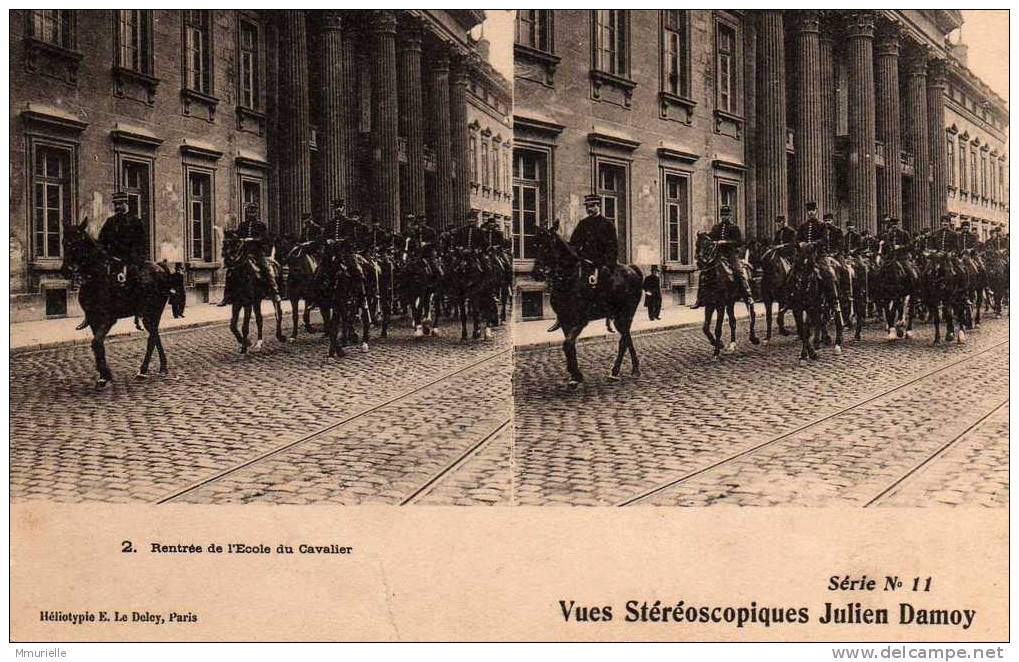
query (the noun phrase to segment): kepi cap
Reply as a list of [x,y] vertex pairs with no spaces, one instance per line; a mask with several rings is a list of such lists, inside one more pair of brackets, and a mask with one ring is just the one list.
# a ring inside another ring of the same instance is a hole
[[584,203],[589,204],[594,203],[601,204],[601,197],[596,194],[589,194],[584,196]]

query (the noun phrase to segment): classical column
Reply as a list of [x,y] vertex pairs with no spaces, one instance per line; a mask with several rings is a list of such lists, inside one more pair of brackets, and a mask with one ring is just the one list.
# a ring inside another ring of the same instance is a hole
[[[946,80],[945,61],[940,59],[930,61],[927,82],[927,103],[931,185],[930,183],[930,209],[929,222],[936,228],[942,216],[947,213],[947,153],[945,133],[945,98]],[[993,169],[993,160],[989,166]]]
[[822,124],[821,155],[822,164],[824,200],[818,203],[828,212],[835,214],[839,206],[835,164],[837,117],[836,86],[834,62],[834,24],[829,11],[821,24],[820,41],[820,85],[822,112]]
[[404,212],[422,216],[425,212],[425,180],[421,64],[421,28],[417,19],[412,19],[401,26],[398,46],[399,68],[399,84],[400,132],[406,141],[407,164],[405,170],[406,175],[401,182],[402,196],[401,200]]
[[450,72],[449,55],[445,48],[439,48],[430,61],[430,79],[432,106],[431,110],[436,164],[436,183],[435,208],[440,217],[428,219],[434,228],[443,228],[452,223],[452,165],[450,111]]
[[279,76],[279,143],[280,231],[295,235],[299,233],[302,214],[311,210],[311,182],[310,148],[311,134],[309,108],[308,60],[305,12],[298,10],[280,11]]
[[372,128],[371,134],[373,201],[374,220],[383,226],[395,230],[399,228],[400,203],[398,142],[397,72],[395,38],[396,30],[396,18],[392,11],[378,10],[372,15],[372,25],[374,49],[372,60]]
[[[364,37],[353,20],[347,19],[343,26],[341,64],[342,87],[345,92],[344,113],[342,127],[342,136],[346,151],[345,170],[346,194],[345,199],[348,210],[358,213],[365,213],[368,202],[361,200],[364,186],[365,174],[361,165],[361,146],[360,129],[361,106],[358,68],[358,49],[363,47]],[[344,15],[349,16],[356,13],[348,10]]]
[[927,84],[927,53],[925,48],[917,48],[906,60],[906,72],[907,80],[904,118],[906,129],[905,134],[907,149],[913,153],[914,164],[912,184],[909,188],[909,198],[908,211],[904,225],[906,229],[914,231],[931,226],[930,213],[929,159],[930,155],[926,90]]
[[[744,110],[745,120],[743,145],[744,155],[744,163],[751,164],[755,163],[755,153],[757,137],[756,85],[745,85],[744,96]],[[744,174],[744,195],[745,235],[748,240],[758,238],[760,221],[758,217],[756,167],[750,167]],[[743,81],[755,81],[757,61],[757,37],[755,21],[745,21],[743,32]]]
[[902,149],[900,121],[899,68],[900,42],[900,29],[896,25],[884,24],[879,28],[875,51],[875,64],[876,74],[875,85],[877,105],[877,139],[883,143],[884,155],[884,168],[878,172],[878,217],[882,218],[886,215],[902,220],[902,179],[900,154]]
[[771,238],[774,234],[774,222],[777,215],[787,216],[788,192],[786,145],[785,54],[784,43],[784,24],[782,11],[766,10],[759,13],[758,37],[757,110],[758,114],[757,137],[757,195],[759,236]]
[[876,231],[875,143],[876,137],[874,70],[873,54],[874,16],[871,11],[853,12],[847,22],[848,104],[849,143],[848,174],[850,216],[860,230]]
[[823,164],[822,156],[823,142],[823,118],[820,57],[820,13],[815,10],[805,10],[798,13],[795,29],[797,68],[798,74],[796,83],[798,110],[797,118],[795,171],[799,209],[804,209],[807,202],[817,202],[819,213],[824,213]]
[[319,37],[319,58],[321,102],[319,148],[321,152],[323,196],[329,210],[333,198],[347,198],[347,144],[344,133],[346,121],[345,100],[352,92],[344,86],[343,67],[343,38],[341,26],[341,11],[323,11],[321,17],[321,31]]
[[[452,182],[453,190],[450,223],[456,227],[462,226],[470,209],[469,170],[469,132],[467,116],[467,89],[469,81],[470,63],[469,58],[462,58],[453,72],[450,96],[450,112],[451,152],[453,160]],[[501,145],[493,145],[493,149],[501,149]],[[497,178],[499,173],[493,173]]]

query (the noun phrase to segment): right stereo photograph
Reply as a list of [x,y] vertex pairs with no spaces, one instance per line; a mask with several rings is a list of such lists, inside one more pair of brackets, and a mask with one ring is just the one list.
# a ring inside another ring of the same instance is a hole
[[513,143],[514,391],[513,501],[522,506],[763,506],[895,508],[994,507],[1008,517],[1009,206],[1007,12],[947,10],[597,10],[518,10],[515,15]]

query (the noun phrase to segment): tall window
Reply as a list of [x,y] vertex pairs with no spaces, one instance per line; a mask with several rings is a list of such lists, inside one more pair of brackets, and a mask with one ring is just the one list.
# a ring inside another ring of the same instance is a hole
[[665,260],[682,264],[690,264],[690,225],[688,209],[688,177],[669,173],[664,176],[664,210]]
[[246,108],[257,110],[261,108],[260,83],[260,52],[259,29],[257,25],[242,19],[239,23],[239,54],[240,76],[239,83],[240,105]]
[[70,49],[74,47],[73,32],[73,10],[32,10],[30,17],[30,33],[32,37],[41,41],[65,48]]
[[516,35],[515,40],[517,44],[525,46],[541,51],[549,53],[553,52],[552,31],[552,10],[535,10],[516,10]]
[[123,160],[121,167],[121,190],[128,195],[128,204],[129,212],[141,220],[145,231],[145,245],[148,252],[150,245],[151,217],[150,180],[150,163],[141,161]]
[[629,75],[629,61],[628,52],[629,48],[628,25],[626,12],[622,10],[595,10],[595,68],[602,71],[616,75],[625,77]]
[[948,169],[948,184],[951,188],[956,186],[956,164],[954,150],[955,143],[951,137],[947,137],[947,160],[949,168]]
[[961,137],[959,140],[959,174],[960,188],[963,192],[968,190],[968,183],[967,170],[966,155],[967,149],[966,144]]
[[184,38],[185,88],[207,94],[211,94],[211,66],[210,21],[209,10],[184,10]]
[[500,140],[493,140],[491,151],[492,165],[491,164],[492,182],[492,187],[495,192],[500,192],[502,180],[501,178],[500,155]]
[[717,201],[716,218],[721,218],[721,208],[728,206],[731,211],[731,217],[734,224],[740,225],[738,186],[737,182],[717,180]]
[[472,132],[469,139],[470,165],[470,180],[473,185],[480,185],[478,178],[478,160],[479,156],[478,147],[478,137]]
[[611,163],[599,162],[597,166],[597,194],[602,198],[602,214],[616,226],[618,243],[618,259],[622,262],[627,262],[627,233],[628,229],[627,218],[627,171],[624,166]]
[[548,167],[547,153],[517,148],[513,153],[513,226],[512,230],[514,259],[531,259],[535,258],[534,239],[538,226],[544,221],[548,192]]
[[998,202],[1003,203],[1005,202],[1005,197],[1004,193],[1006,184],[1006,180],[1004,178],[1004,171],[1003,167],[1000,163],[998,166],[998,194],[997,196]]
[[988,183],[987,160],[986,153],[981,153],[981,171],[980,169],[981,176],[980,183],[981,181],[981,197],[987,199],[989,194]]
[[210,172],[189,169],[187,171],[187,217],[189,236],[189,259],[199,261],[211,262],[213,258],[212,239],[213,213],[212,190],[212,176]]
[[689,96],[689,45],[687,37],[688,31],[687,23],[688,19],[687,12],[682,10],[662,10],[663,35],[662,39],[663,77],[663,91],[678,96],[685,97]]
[[489,144],[488,140],[482,139],[481,151],[482,173],[482,186],[485,191],[489,190],[491,186],[490,177]]
[[972,190],[972,194],[975,198],[979,193],[979,182],[977,172],[977,152],[976,148],[971,146],[970,151],[970,185]]
[[735,64],[737,46],[736,41],[736,30],[730,25],[719,21],[716,25],[717,87],[718,109],[728,113],[735,113],[737,109],[736,96],[736,80],[737,74]]
[[150,75],[152,70],[151,34],[151,12],[147,10],[117,10],[118,66],[126,69]]
[[35,149],[33,175],[33,211],[34,255],[38,258],[58,258],[62,256],[61,234],[64,224],[71,221],[73,187],[72,174],[72,154],[70,150],[46,145],[37,145]]

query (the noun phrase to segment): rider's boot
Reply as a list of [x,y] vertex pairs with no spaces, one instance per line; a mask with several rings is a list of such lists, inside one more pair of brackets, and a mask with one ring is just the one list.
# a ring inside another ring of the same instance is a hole
[[552,326],[551,326],[546,330],[550,333],[560,329],[561,325],[560,321],[557,317],[556,319]]
[[140,323],[140,319],[138,314],[134,314],[134,324],[137,330],[141,331],[143,328]]
[[85,317],[75,328],[76,331],[82,330],[88,327],[89,325],[89,321],[87,317]]

